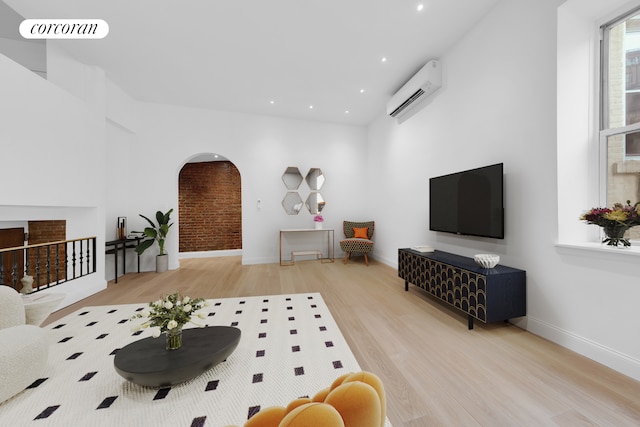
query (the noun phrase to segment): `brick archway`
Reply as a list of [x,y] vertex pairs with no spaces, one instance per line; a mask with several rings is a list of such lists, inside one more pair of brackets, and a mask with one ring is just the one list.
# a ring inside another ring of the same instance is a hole
[[232,162],[225,160],[188,163],[183,166],[179,174],[178,182],[179,216],[179,252],[192,252],[242,249],[242,228],[241,179],[239,171]]

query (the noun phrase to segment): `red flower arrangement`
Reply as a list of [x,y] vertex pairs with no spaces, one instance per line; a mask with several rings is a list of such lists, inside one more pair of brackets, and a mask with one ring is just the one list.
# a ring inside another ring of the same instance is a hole
[[615,203],[612,209],[599,207],[590,209],[579,218],[587,223],[597,225],[603,228],[606,236],[602,243],[613,246],[618,246],[619,242],[626,246],[630,246],[629,240],[623,237],[625,232],[630,228],[634,226],[640,225],[640,201],[631,206],[629,199],[626,205],[619,203]]

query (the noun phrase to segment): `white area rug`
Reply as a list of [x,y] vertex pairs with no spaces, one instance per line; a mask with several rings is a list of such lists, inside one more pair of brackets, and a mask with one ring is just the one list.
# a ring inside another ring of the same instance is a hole
[[314,395],[318,391],[329,386],[334,379],[344,373],[361,371],[359,366],[319,293],[310,293],[210,300],[206,325],[235,326],[242,330],[240,344],[228,359],[191,381],[169,388],[155,389],[138,386],[123,379],[114,371],[113,358],[117,350],[134,341],[150,336],[148,331],[132,334],[128,319],[145,304],[85,307],[46,327],[51,339],[49,363],[41,379],[24,391],[0,405],[0,426],[149,426],[219,427],[231,424],[242,426],[250,416],[262,408],[276,405],[283,406],[295,398]]

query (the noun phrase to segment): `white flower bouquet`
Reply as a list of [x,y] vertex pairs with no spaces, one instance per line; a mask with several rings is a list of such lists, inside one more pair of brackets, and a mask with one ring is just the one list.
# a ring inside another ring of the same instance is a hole
[[196,312],[207,305],[206,300],[202,298],[191,299],[188,295],[183,297],[180,293],[174,293],[170,295],[148,304],[148,308],[145,308],[132,316],[130,320],[139,319],[146,319],[140,324],[134,324],[131,330],[136,331],[147,328],[153,328],[152,335],[157,338],[163,333],[177,330],[181,330],[184,325],[190,322],[202,328],[205,325],[194,322],[192,318],[194,315],[201,319],[207,318],[205,314]]

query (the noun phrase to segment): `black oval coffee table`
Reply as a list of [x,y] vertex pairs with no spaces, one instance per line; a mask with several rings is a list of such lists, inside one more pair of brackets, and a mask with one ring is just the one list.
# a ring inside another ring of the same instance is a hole
[[157,338],[150,337],[129,344],[118,351],[114,359],[114,366],[117,373],[127,380],[142,386],[153,387],[165,387],[175,385],[189,380],[196,377],[226,359],[235,349],[240,341],[241,333],[240,329],[233,327],[219,326],[202,328],[184,329],[181,349],[175,350],[165,350],[166,340],[164,335]]

